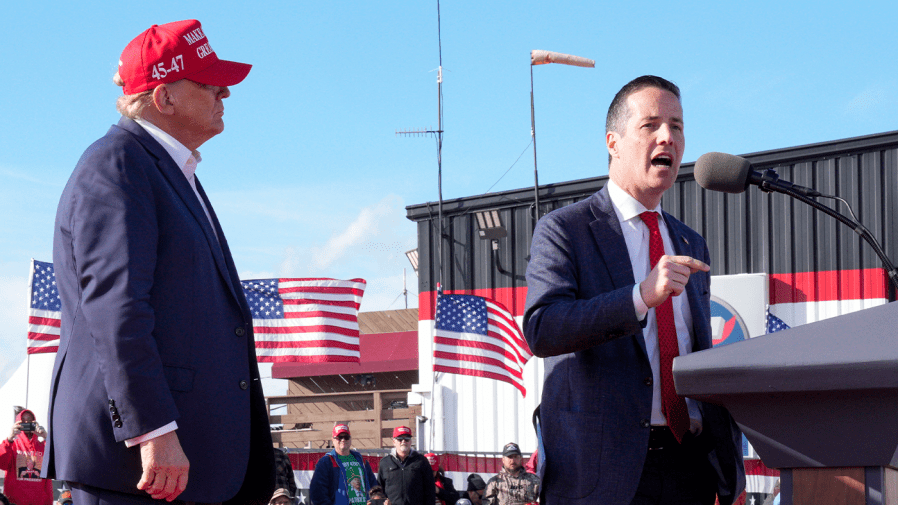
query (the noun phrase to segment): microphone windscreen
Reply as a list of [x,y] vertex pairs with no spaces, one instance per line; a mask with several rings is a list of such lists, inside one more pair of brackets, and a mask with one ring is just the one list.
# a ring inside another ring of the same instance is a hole
[[716,152],[711,152],[703,155],[696,161],[694,172],[695,179],[701,187],[710,190],[731,193],[739,193],[744,192],[748,185],[748,180],[752,167],[750,162],[744,158],[738,156]]

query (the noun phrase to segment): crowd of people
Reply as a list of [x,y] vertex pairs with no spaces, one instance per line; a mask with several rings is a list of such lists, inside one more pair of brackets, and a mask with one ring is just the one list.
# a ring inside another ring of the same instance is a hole
[[[332,432],[333,449],[320,458],[315,467],[309,490],[311,505],[473,505],[527,505],[537,503],[540,490],[540,478],[524,469],[522,453],[517,443],[508,443],[503,449],[502,470],[487,482],[477,473],[467,476],[467,489],[463,492],[457,491],[451,478],[445,475],[438,456],[433,453],[422,454],[411,447],[412,430],[405,426],[396,427],[392,432],[393,450],[380,460],[376,476],[360,453],[351,449],[352,438],[349,426],[337,423]],[[278,489],[269,505],[292,505],[278,500],[285,497],[293,499],[285,489]]]

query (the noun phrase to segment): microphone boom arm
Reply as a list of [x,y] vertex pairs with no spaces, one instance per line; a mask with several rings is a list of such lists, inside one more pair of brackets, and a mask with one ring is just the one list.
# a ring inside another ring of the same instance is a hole
[[[798,186],[800,189],[785,187],[781,181],[777,181],[778,177],[772,169],[768,169],[762,177],[763,180],[770,172],[774,173],[773,181],[780,184],[771,184],[765,187],[763,181],[759,186],[766,192],[777,191],[788,195],[807,204],[824,213],[833,217],[850,228],[868,243],[880,259],[887,274],[889,280],[893,288],[898,292],[898,272],[874,236],[859,222],[850,218],[827,206],[804,195],[802,189],[811,189]],[[831,198],[835,197],[818,193],[818,196]]]

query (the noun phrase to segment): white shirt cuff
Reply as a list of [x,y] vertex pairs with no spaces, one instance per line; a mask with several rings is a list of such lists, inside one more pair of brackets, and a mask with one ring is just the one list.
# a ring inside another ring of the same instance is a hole
[[633,301],[635,309],[636,315],[638,321],[642,321],[645,319],[649,309],[648,307],[642,298],[640,288],[640,284],[636,283],[634,286],[632,294]]
[[177,430],[177,423],[173,421],[166,425],[140,436],[129,439],[125,441],[126,447],[130,448],[146,441],[151,440],[165,434]]

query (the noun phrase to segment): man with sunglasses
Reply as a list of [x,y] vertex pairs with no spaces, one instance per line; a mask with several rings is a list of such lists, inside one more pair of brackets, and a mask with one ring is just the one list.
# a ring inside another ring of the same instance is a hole
[[338,424],[333,427],[332,437],[334,449],[319,459],[316,465],[310,485],[310,497],[312,505],[340,505],[363,504],[367,502],[368,491],[377,484],[376,478],[368,462],[364,460],[361,454],[351,449],[351,434],[347,424]]
[[200,146],[224,130],[224,101],[249,72],[251,65],[218,59],[197,19],[152,26],[131,41],[121,54],[113,81],[124,89],[116,104],[123,118],[83,153],[61,196],[54,229],[54,264],[61,304],[60,344],[53,372],[44,476],[70,482],[74,499],[78,505],[156,503],[162,500],[208,503],[226,502],[266,504],[274,491],[274,464],[270,429],[255,353],[252,319],[223,230],[196,174]]
[[429,462],[426,457],[411,448],[412,434],[410,428],[403,426],[394,428],[393,435],[394,450],[380,461],[377,477],[379,483],[384,489],[392,505],[429,505],[435,503],[436,497],[434,476]]

